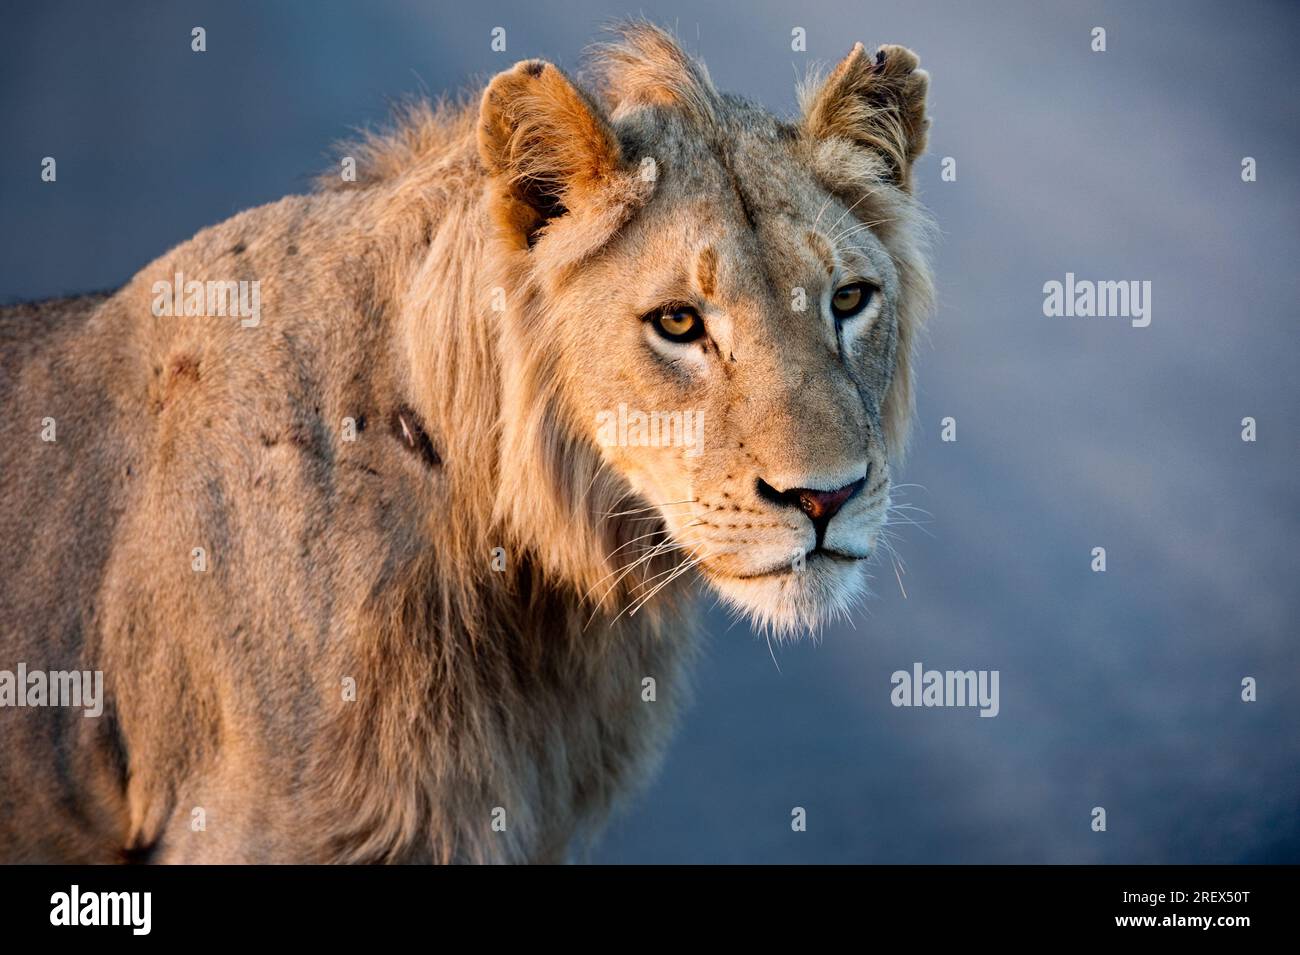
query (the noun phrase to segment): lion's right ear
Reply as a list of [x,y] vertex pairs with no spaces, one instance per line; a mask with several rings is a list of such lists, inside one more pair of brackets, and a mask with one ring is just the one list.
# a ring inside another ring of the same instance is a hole
[[588,242],[605,240],[609,225],[616,229],[631,211],[628,205],[644,198],[646,190],[636,176],[625,170],[618,140],[594,103],[570,82],[556,66],[544,61],[529,59],[494,77],[481,100],[478,128],[478,154],[495,184],[495,213],[502,230],[522,247],[530,247],[546,227],[568,214],[584,219]]
[[816,145],[813,163],[831,188],[842,187],[848,192],[872,180],[887,182],[910,193],[913,163],[925,148],[929,122],[925,112],[929,75],[919,68],[919,58],[909,49],[894,45],[881,46],[873,56],[859,42],[822,83],[807,83],[798,92],[804,111],[804,132]]

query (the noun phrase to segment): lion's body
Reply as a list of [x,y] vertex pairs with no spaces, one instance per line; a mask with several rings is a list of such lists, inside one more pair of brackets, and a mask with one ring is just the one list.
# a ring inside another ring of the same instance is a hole
[[[754,477],[718,453],[768,469],[870,477],[859,512],[830,526],[832,542],[876,533],[887,498],[886,440],[899,445],[911,398],[905,360],[928,291],[906,179],[924,136],[919,111],[889,127],[892,163],[865,158],[831,197],[804,167],[847,154],[846,124],[875,120],[844,112],[845,97],[925,95],[910,52],[874,69],[856,47],[800,134],[738,104],[723,136],[724,103],[699,75],[696,88],[636,86],[641,65],[678,77],[682,54],[653,30],[621,49],[628,102],[654,93],[646,112],[617,109],[626,157],[589,101],[548,65],[524,64],[494,81],[480,108],[416,109],[394,136],[363,147],[359,181],[255,209],[206,230],[149,265],[116,293],[0,310],[0,668],[103,671],[107,703],[100,719],[60,707],[0,710],[0,856],[4,861],[516,861],[561,859],[653,765],[681,704],[692,639],[679,613],[680,587],[629,613],[629,600],[676,566],[671,548],[623,547],[716,522],[717,536],[742,526],[717,515],[771,506],[753,498]],[[778,335],[802,365],[797,387],[764,330],[733,324],[727,381],[709,393],[712,449],[697,462],[677,449],[655,450],[646,471],[626,448],[598,452],[581,432],[592,412],[631,395],[654,409],[682,400],[631,368],[646,357],[638,321],[606,357],[581,336],[550,347],[542,336],[566,302],[602,322],[596,287],[617,298],[614,255],[673,262],[656,215],[679,220],[671,204],[634,218],[650,189],[634,177],[636,144],[660,135],[664,198],[743,167],[788,167],[788,193],[739,182],[704,219],[708,291],[751,304],[787,296],[754,280],[806,259],[816,282],[835,272],[838,243],[854,243],[889,305],[858,345]],[[184,279],[260,282],[260,320],[158,314],[156,283]],[[772,614],[846,602],[844,557],[821,558],[806,592],[742,575],[732,556],[736,593],[783,587]],[[697,96],[717,128],[687,169],[672,169],[689,129],[662,108],[670,93]],[[843,219],[869,180],[857,217],[882,217],[884,239],[813,233],[818,204]],[[693,467],[696,522],[682,525],[660,476]],[[804,221],[800,250],[755,251],[754,235],[775,247],[786,234],[759,223]],[[810,534],[797,510],[752,526]],[[543,109],[574,127],[548,145]],[[722,156],[739,130],[749,154]],[[544,191],[568,176],[563,202]]]
[[[452,499],[486,501],[492,464],[470,444],[448,452],[445,434],[492,445],[493,402],[456,388],[456,369],[427,391],[413,387],[403,353],[408,334],[449,345],[448,329],[403,327],[402,295],[434,242],[448,250],[441,316],[455,317],[460,270],[473,275],[475,242],[458,244],[477,191],[469,162],[445,174],[446,198],[423,206],[427,221],[384,218],[396,184],[282,200],[205,231],[150,266],[116,295],[4,312],[0,524],[0,614],[5,665],[104,671],[110,706],[100,720],[59,708],[7,710],[0,742],[0,850],[7,859],[104,861],[132,846],[162,860],[317,861],[361,859],[558,858],[585,820],[597,818],[662,737],[685,634],[638,619],[589,626],[572,599],[536,582],[508,549],[505,573],[491,567],[492,538]],[[153,317],[151,284],[177,271],[263,280],[262,322],[245,329],[237,318]],[[390,434],[389,416],[402,405],[418,409],[443,460],[431,466]],[[655,705],[639,700],[645,675],[659,683]],[[360,422],[355,442],[339,438],[345,416]],[[55,418],[57,441],[40,441],[41,421]],[[492,831],[493,808],[505,808],[505,832]],[[207,571],[192,570],[194,547],[205,549]],[[191,831],[193,809],[203,809],[206,831]],[[356,680],[356,702],[344,701],[343,679]]]

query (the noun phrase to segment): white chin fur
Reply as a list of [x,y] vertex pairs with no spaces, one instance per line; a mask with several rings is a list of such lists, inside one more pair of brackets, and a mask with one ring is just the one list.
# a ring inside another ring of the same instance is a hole
[[847,619],[850,611],[867,591],[866,561],[845,562],[815,557],[808,562],[803,571],[749,578],[705,574],[705,579],[731,609],[748,617],[759,632],[785,639],[814,634],[825,624],[837,618]]

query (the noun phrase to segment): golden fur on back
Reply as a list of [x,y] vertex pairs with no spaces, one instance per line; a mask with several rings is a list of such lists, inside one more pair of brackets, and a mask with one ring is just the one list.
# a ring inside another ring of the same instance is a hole
[[[925,144],[925,78],[909,50],[854,51],[823,81],[806,85],[802,120],[788,124],[713,88],[706,71],[657,28],[635,24],[594,54],[591,88],[581,88],[551,64],[528,60],[494,78],[476,104],[406,107],[393,130],[344,149],[356,161],[356,182],[325,176],[320,189],[237,215],[167,252],[114,294],[15,307],[0,313],[0,481],[0,648],[9,667],[103,670],[108,703],[98,720],[67,709],[0,709],[0,861],[559,861],[597,832],[612,806],[651,771],[682,702],[693,641],[685,599],[691,569],[741,611],[783,633],[809,627],[857,599],[859,564],[881,527],[911,408],[910,350],[930,299],[924,217],[912,196],[911,165]],[[157,286],[179,272],[197,279],[261,282],[261,321],[157,315]],[[699,410],[704,449],[600,443],[592,422],[619,406]],[[790,314],[791,289],[824,297],[853,268],[879,287],[879,315],[851,328]],[[690,351],[655,338],[638,316],[673,290],[700,302],[712,338]],[[865,472],[861,493],[809,543],[807,519],[763,487],[829,490]],[[780,567],[791,547],[811,562],[795,576]],[[57,421],[57,441],[40,440],[40,422]]]

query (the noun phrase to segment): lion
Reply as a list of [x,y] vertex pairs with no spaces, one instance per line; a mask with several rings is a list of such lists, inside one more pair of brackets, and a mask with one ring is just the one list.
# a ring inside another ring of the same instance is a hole
[[[932,299],[926,216],[913,192],[913,167],[925,144],[927,75],[905,47],[854,48],[832,71],[801,86],[801,116],[787,121],[715,88],[706,69],[659,28],[638,22],[595,49],[582,80],[535,59],[494,76],[476,101],[406,106],[392,128],[345,148],[356,174],[232,217],[170,250],[115,292],[8,307],[1,318],[0,667],[103,673],[103,714],[93,720],[74,707],[0,707],[0,858],[12,862],[549,862],[569,860],[653,771],[688,693],[696,580],[769,633],[793,637],[854,606],[883,526],[912,408],[911,352]],[[252,287],[257,315],[234,307]],[[213,282],[232,307],[211,310]]]

